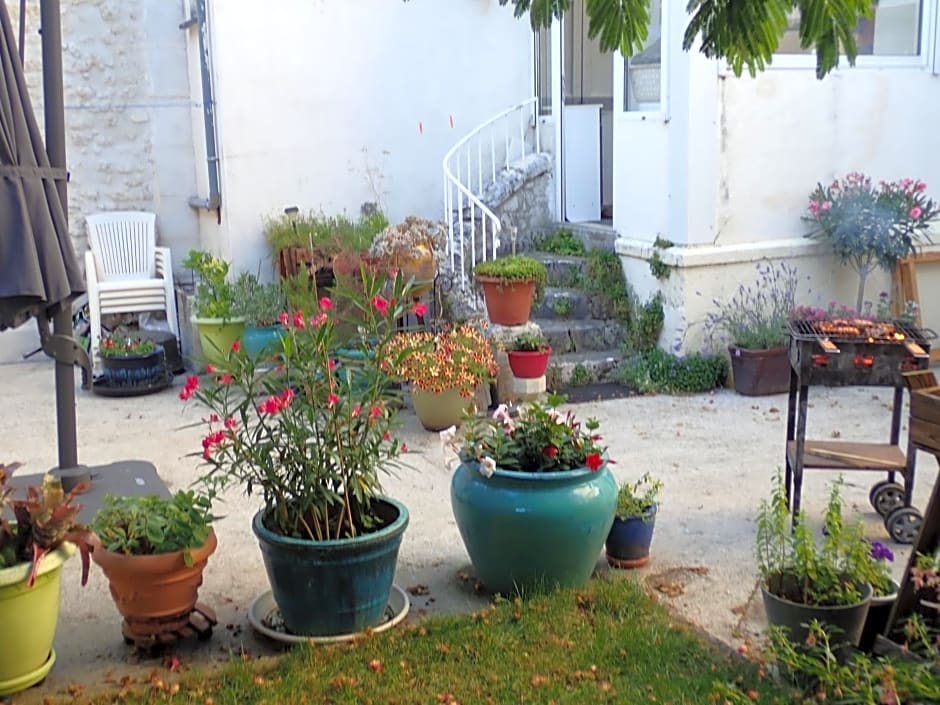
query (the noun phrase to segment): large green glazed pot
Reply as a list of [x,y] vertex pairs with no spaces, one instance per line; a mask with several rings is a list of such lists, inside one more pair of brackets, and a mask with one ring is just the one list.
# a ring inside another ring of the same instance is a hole
[[205,362],[215,365],[222,365],[225,361],[226,355],[236,340],[240,339],[244,333],[245,327],[245,318],[235,317],[227,319],[213,318],[197,318],[192,319],[198,329],[200,345]]
[[329,636],[359,633],[380,623],[389,599],[402,537],[410,518],[405,505],[384,496],[375,503],[376,514],[384,520],[385,526],[379,530],[349,539],[314,541],[283,536],[265,527],[263,512],[258,512],[253,519],[252,527],[259,541],[265,567],[274,598],[286,626],[292,634],[306,636]]
[[46,677],[54,662],[53,644],[58,617],[60,598],[60,581],[62,565],[77,549],[73,544],[66,543],[42,558],[35,584],[30,588],[26,584],[31,568],[30,563],[22,563],[9,568],[0,569],[0,698],[33,686]]
[[461,463],[452,477],[451,500],[455,519],[477,576],[489,590],[506,594],[524,594],[561,587],[576,587],[584,585],[592,574],[614,520],[617,491],[616,482],[606,465],[595,472],[585,468],[561,472],[537,473],[510,471],[497,468],[491,477],[483,477],[477,462]]

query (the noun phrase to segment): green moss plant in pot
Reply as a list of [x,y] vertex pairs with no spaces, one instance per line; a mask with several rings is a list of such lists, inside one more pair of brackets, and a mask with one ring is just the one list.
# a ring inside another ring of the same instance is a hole
[[509,344],[506,349],[509,365],[514,376],[521,379],[537,379],[545,375],[552,349],[542,333],[538,331],[534,332],[529,331],[516,336]]
[[196,604],[198,591],[209,556],[216,550],[217,540],[211,524],[215,518],[212,514],[212,494],[202,494],[192,490],[179,490],[170,500],[154,495],[131,497],[106,497],[104,506],[95,514],[90,526],[94,533],[92,557],[108,578],[113,599],[124,620],[123,633],[128,639],[153,638],[176,632],[187,624]]
[[483,289],[488,316],[492,323],[507,326],[521,325],[528,321],[533,302],[541,300],[547,279],[547,271],[545,265],[537,259],[524,255],[509,255],[478,263],[474,269],[475,280]]
[[204,251],[191,250],[182,265],[192,270],[198,277],[196,288],[193,312],[193,322],[197,328],[203,355],[207,363],[217,365],[223,361],[228,350],[242,337],[245,327],[245,318],[237,314],[235,303],[235,288],[228,280],[230,264]]
[[794,307],[799,278],[797,270],[783,261],[775,265],[759,262],[756,266],[758,278],[752,285],[741,284],[727,300],[714,299],[715,309],[705,317],[705,339],[711,346],[726,345],[730,354],[732,373],[735,389],[740,395],[759,396],[785,392],[789,389],[790,369],[787,345],[788,338],[787,327],[788,318]]
[[860,523],[846,524],[842,515],[841,478],[832,484],[824,519],[824,538],[818,543],[802,510],[792,523],[782,473],[778,468],[771,497],[761,501],[757,519],[756,556],[761,578],[762,595],[769,622],[789,630],[788,637],[796,643],[803,642],[808,634],[807,625],[814,619],[840,630],[838,639],[841,644],[857,645],[865,622],[872,594],[870,580],[873,559]]
[[60,578],[63,564],[79,547],[83,560],[82,585],[87,579],[88,557],[84,528],[74,520],[81,508],[71,503],[81,486],[69,493],[64,492],[60,479],[46,474],[40,487],[26,487],[25,497],[15,498],[9,479],[17,464],[0,465],[0,636],[0,698],[30,687],[43,680],[56,662],[53,647],[59,608]]
[[[207,408],[207,431],[200,454],[206,466],[205,481],[218,481],[220,490],[234,483],[262,499],[262,507],[252,521],[275,602],[289,633],[302,636],[330,636],[357,633],[377,625],[385,614],[402,537],[409,520],[407,507],[382,493],[381,475],[402,464],[401,456],[408,449],[394,437],[397,419],[392,378],[377,361],[398,364],[391,346],[399,319],[411,312],[410,290],[400,275],[391,283],[381,273],[364,279],[362,292],[337,292],[362,314],[356,339],[337,340],[337,332],[343,325],[339,312],[349,307],[322,296],[316,310],[296,311],[285,317],[283,344],[277,365],[263,366],[242,349],[228,351],[213,381],[203,387],[197,377],[190,377],[179,395],[185,400],[193,397]],[[337,364],[334,355],[339,345],[359,353]]]
[[386,361],[382,364],[389,373],[410,384],[413,407],[418,418],[426,430],[438,431],[460,424],[465,413],[474,408],[474,398],[479,387],[493,380],[498,370],[491,345],[478,325],[467,323],[448,327],[438,332],[413,331],[400,334],[393,339],[390,348],[398,364]]
[[605,542],[607,562],[612,568],[636,568],[646,565],[650,559],[650,549],[658,507],[658,497],[663,484],[646,472],[634,482],[622,482],[618,489],[616,513],[613,524]]
[[505,594],[525,594],[562,587],[581,587],[590,578],[613,522],[616,505],[617,485],[611,473],[596,419],[579,422],[573,413],[557,410],[566,398],[551,394],[546,405],[532,402],[513,412],[503,405],[492,415],[467,419],[459,432],[450,428],[441,433],[444,443],[452,446],[460,461],[451,480],[451,502],[453,514],[476,575],[489,590]]
[[245,321],[245,328],[241,340],[247,354],[251,356],[269,358],[279,350],[283,333],[283,326],[277,317],[285,311],[286,300],[278,282],[262,283],[255,274],[248,272],[241,272],[236,280],[234,287],[235,291],[236,311]]

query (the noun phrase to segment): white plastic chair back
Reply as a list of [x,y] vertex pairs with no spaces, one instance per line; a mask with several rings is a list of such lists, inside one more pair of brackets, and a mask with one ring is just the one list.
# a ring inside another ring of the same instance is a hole
[[100,278],[105,281],[114,281],[151,279],[155,277],[155,214],[147,212],[117,211],[90,215],[86,219],[88,225],[90,246],[93,253]]

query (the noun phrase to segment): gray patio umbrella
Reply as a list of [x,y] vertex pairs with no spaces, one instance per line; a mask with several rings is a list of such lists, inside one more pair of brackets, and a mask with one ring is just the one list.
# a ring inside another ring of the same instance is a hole
[[[75,431],[75,400],[73,364],[88,365],[87,357],[71,335],[71,300],[85,289],[69,234],[66,210],[66,185],[62,91],[60,18],[58,0],[42,0],[41,12],[42,24],[44,94],[46,133],[50,148],[47,154],[32,107],[5,0],[0,0],[0,330],[17,326],[34,316],[38,323],[43,350],[56,360],[56,386],[60,468],[77,466]],[[50,319],[55,321],[54,335],[47,330]]]

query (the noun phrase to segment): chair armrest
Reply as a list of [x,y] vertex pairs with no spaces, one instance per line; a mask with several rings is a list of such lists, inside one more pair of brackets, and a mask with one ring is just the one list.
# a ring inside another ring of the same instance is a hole
[[85,269],[85,275],[87,287],[90,292],[97,290],[99,282],[96,263],[93,252],[90,249],[85,251],[84,255]]
[[155,265],[157,278],[168,279],[172,279],[172,266],[171,251],[169,247],[158,247],[155,247]]

